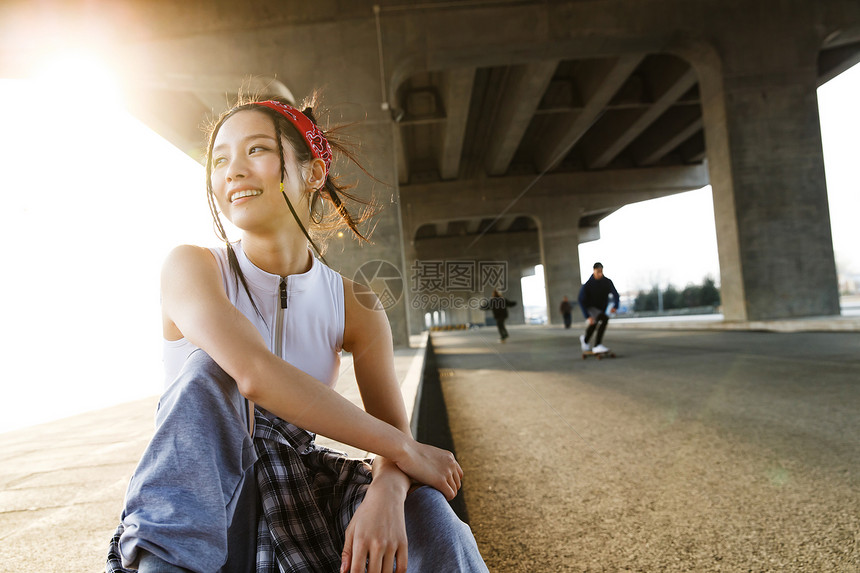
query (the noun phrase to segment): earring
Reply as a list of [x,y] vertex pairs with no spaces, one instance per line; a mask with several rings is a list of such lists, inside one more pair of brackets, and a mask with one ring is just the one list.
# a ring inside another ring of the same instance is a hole
[[316,224],[320,224],[323,220],[324,212],[322,201],[320,199],[320,191],[316,188],[313,192],[309,208],[309,214],[312,221]]

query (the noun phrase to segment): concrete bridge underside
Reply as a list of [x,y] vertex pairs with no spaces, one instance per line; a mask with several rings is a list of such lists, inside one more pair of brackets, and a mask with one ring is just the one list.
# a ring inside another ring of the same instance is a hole
[[[626,204],[712,185],[725,318],[736,321],[839,314],[839,308],[816,98],[817,86],[860,60],[860,4],[855,0],[733,0],[577,1],[521,0],[293,2],[164,2],[50,1],[4,3],[0,11],[0,77],[20,77],[59,35],[86,35],[120,72],[129,108],[142,120],[196,159],[203,153],[199,125],[222,111],[239,90],[300,98],[322,87],[331,123],[360,122],[353,130],[366,166],[386,187],[347,167],[342,171],[389,206],[378,219],[372,247],[335,242],[329,258],[348,277],[367,259],[384,259],[399,267],[407,281],[415,259],[450,257],[477,260],[498,251],[486,246],[506,232],[521,233],[524,217],[537,237],[537,256],[520,256],[510,268],[543,262],[550,310],[580,285],[577,244],[599,237],[599,220]],[[388,310],[396,341],[402,344],[421,327],[409,287],[405,298]]]

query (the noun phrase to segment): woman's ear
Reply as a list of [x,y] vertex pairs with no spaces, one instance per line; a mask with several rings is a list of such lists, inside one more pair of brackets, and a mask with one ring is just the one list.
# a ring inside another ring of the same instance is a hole
[[307,178],[307,182],[310,187],[314,189],[319,189],[324,186],[327,174],[325,164],[323,160],[319,158],[313,158],[310,164]]

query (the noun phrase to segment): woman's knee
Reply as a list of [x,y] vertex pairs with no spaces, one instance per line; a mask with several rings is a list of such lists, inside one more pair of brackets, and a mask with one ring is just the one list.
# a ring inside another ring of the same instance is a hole
[[235,381],[207,354],[201,350],[196,350],[187,359],[177,376],[166,389],[162,397],[162,402],[191,399],[196,403],[207,402],[213,400],[217,402],[224,401],[235,402],[240,395]]
[[459,519],[443,495],[432,487],[424,486],[411,493],[406,500],[406,520],[409,551],[408,572],[419,571],[457,571],[466,573],[487,571],[470,527]]
[[234,380],[202,350],[197,350],[190,355],[177,377],[166,389],[159,402],[156,418],[157,426],[171,419],[183,426],[200,424],[204,426],[244,428],[246,434],[249,428],[247,406]]
[[217,387],[222,394],[224,390],[232,391],[235,386],[235,382],[207,353],[198,349],[191,353],[180,370],[174,383],[181,382],[180,386],[202,386],[206,392],[210,392]]
[[413,537],[427,537],[436,540],[444,539],[450,537],[457,538],[465,532],[470,532],[468,525],[461,521],[445,498],[443,494],[434,488],[427,486],[423,486],[414,491],[407,496],[405,507],[408,533],[411,541]]

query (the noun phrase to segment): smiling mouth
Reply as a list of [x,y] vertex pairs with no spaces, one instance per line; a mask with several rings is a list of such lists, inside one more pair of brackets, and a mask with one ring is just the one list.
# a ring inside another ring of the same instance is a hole
[[239,199],[247,197],[262,195],[262,191],[258,190],[242,190],[234,193],[230,195],[229,201],[232,203]]

